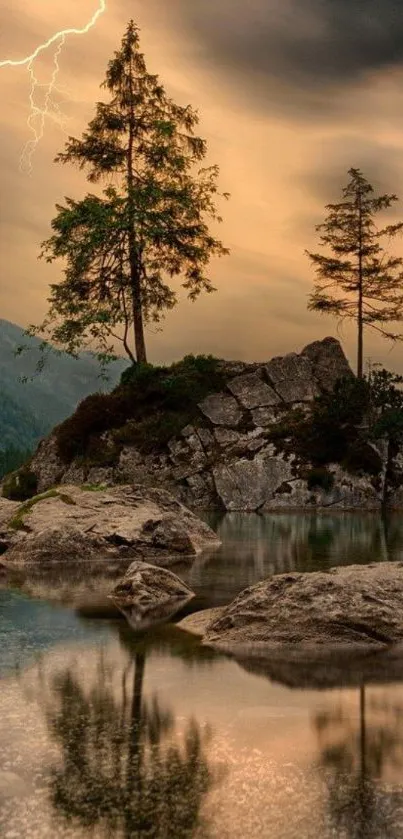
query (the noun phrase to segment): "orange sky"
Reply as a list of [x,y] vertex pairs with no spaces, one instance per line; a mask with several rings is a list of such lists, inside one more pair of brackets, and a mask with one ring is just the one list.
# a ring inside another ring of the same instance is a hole
[[[391,0],[325,0],[253,0],[248,3],[238,0],[146,0],[108,0],[106,13],[88,35],[68,39],[60,59],[61,101],[68,134],[79,135],[90,120],[108,60],[119,43],[128,19],[132,16],[141,29],[142,46],[151,70],[159,73],[169,93],[177,100],[198,107],[201,116],[200,133],[208,140],[209,162],[220,164],[220,186],[233,197],[221,208],[225,219],[219,233],[232,254],[211,267],[211,276],[219,291],[191,305],[184,300],[167,318],[162,332],[148,334],[150,360],[168,361],[189,352],[211,352],[217,355],[254,360],[301,349],[306,343],[329,334],[338,335],[336,322],[307,311],[306,304],[313,274],[303,249],[316,247],[314,225],[322,220],[324,203],[338,199],[349,166],[360,166],[377,190],[403,194],[403,174],[400,150],[403,137],[402,110],[403,14]],[[26,68],[0,68],[1,117],[0,316],[23,325],[41,320],[45,312],[48,284],[61,277],[61,267],[36,261],[40,243],[48,234],[55,203],[66,196],[79,197],[87,187],[83,173],[51,162],[64,143],[63,132],[55,122],[47,121],[44,138],[34,155],[32,176],[18,170],[20,153],[29,136],[29,78]],[[60,28],[85,25],[97,7],[97,0],[37,0],[27,9],[25,0],[5,0],[2,11],[1,58],[21,58]],[[365,355],[403,372],[403,346],[393,348],[368,334]],[[46,81],[53,65],[50,51],[36,66],[39,80]],[[341,335],[351,362],[355,354],[353,330],[344,326]]]

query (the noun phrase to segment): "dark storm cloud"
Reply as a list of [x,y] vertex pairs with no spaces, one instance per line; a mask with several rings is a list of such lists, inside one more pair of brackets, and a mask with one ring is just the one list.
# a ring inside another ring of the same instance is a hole
[[179,12],[184,23],[201,44],[206,58],[213,63],[215,68],[228,76],[235,74],[242,87],[248,88],[253,96],[266,93],[279,97],[285,110],[305,97],[312,108],[332,110],[336,103],[333,98],[336,91],[359,80],[369,71],[374,71],[390,66],[403,66],[403,6],[399,0],[248,0],[202,0],[190,3],[186,0],[171,0],[171,8]]
[[293,182],[299,181],[303,191],[325,203],[341,200],[342,189],[347,183],[349,179],[348,170],[352,167],[361,169],[364,175],[378,193],[401,193],[403,185],[403,176],[401,170],[401,148],[387,146],[361,137],[352,136],[347,133],[337,137],[319,141],[315,155],[315,148],[312,149],[315,162],[315,168],[306,167],[303,172],[298,176],[293,175]]

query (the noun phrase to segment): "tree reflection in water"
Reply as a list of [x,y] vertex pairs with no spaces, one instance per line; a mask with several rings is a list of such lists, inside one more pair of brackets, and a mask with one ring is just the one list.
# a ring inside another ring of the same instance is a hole
[[61,748],[61,766],[54,769],[51,781],[51,798],[54,808],[68,821],[78,823],[97,836],[157,839],[188,839],[193,836],[208,837],[208,829],[201,819],[200,810],[206,794],[216,779],[207,755],[211,732],[206,726],[203,730],[195,720],[189,720],[181,735],[169,710],[162,708],[157,698],[148,701],[143,698],[143,689],[146,655],[144,651],[138,651],[123,676],[118,692],[101,660],[99,665],[96,685],[86,691],[73,671],[67,669],[54,680],[51,704],[48,709],[48,723],[53,736]]
[[[337,834],[348,839],[401,839],[403,820],[403,789],[395,784],[384,785],[382,778],[387,766],[401,770],[403,763],[403,707],[373,700],[368,705],[366,688],[363,684],[359,690],[359,724],[341,709],[317,714],[314,720],[321,752],[321,766],[327,770],[325,775],[328,787],[328,811],[331,823],[338,830]],[[368,709],[372,712],[370,725],[367,720]]]

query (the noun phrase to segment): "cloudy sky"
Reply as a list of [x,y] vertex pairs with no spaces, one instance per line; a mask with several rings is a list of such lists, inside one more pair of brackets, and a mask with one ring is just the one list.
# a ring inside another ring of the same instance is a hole
[[[48,234],[55,203],[67,195],[78,198],[86,189],[85,177],[74,169],[52,163],[67,134],[80,135],[92,114],[107,64],[131,16],[141,28],[142,45],[151,71],[159,73],[170,95],[183,104],[189,102],[200,110],[200,132],[208,140],[209,162],[220,164],[222,189],[231,193],[231,201],[222,207],[224,220],[219,233],[232,254],[212,266],[211,273],[218,292],[191,305],[184,300],[167,318],[163,332],[148,335],[151,360],[168,361],[189,352],[209,352],[230,358],[261,359],[301,348],[308,342],[329,334],[340,336],[352,362],[355,354],[354,330],[307,311],[306,304],[312,284],[312,270],[303,249],[316,248],[315,225],[323,219],[324,204],[338,199],[349,167],[360,167],[377,190],[403,195],[403,10],[398,0],[126,0],[107,0],[107,10],[87,36],[69,37],[60,56],[59,90],[55,99],[65,120],[47,120],[43,139],[33,157],[30,175],[24,158],[21,172],[20,155],[31,135],[28,128],[30,80],[27,68],[0,68],[1,122],[0,170],[1,174],[0,237],[1,268],[0,316],[24,325],[41,320],[45,312],[48,285],[61,277],[61,267],[37,261],[40,243]],[[0,39],[0,59],[22,59],[57,31],[69,27],[83,27],[97,8],[98,0],[3,0]],[[403,372],[403,345],[393,348],[368,334],[364,355]],[[50,49],[34,67],[39,82],[47,82],[53,70]],[[396,216],[403,218],[403,203],[396,204]]]

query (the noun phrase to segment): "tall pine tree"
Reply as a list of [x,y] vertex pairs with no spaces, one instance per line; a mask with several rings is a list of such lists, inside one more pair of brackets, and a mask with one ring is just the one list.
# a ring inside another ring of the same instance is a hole
[[388,209],[398,199],[395,194],[375,196],[373,188],[359,169],[351,168],[348,173],[351,179],[343,190],[343,201],[327,205],[328,214],[325,222],[317,226],[316,230],[321,233],[320,244],[330,249],[332,256],[306,251],[316,271],[315,288],[309,299],[308,309],[334,315],[341,319],[353,319],[357,326],[357,377],[363,378],[363,350],[364,328],[369,325],[383,336],[394,341],[401,339],[403,335],[387,330],[387,324],[401,320],[403,315],[403,258],[387,254],[381,243],[383,237],[392,238],[403,230],[403,222],[377,229],[374,219],[377,214]]
[[[49,312],[43,324],[35,329],[73,354],[91,343],[101,358],[112,355],[115,338],[120,337],[131,360],[145,363],[147,359],[144,326],[149,321],[158,322],[165,312],[177,303],[177,291],[171,282],[178,276],[192,301],[203,291],[214,291],[207,269],[211,258],[229,253],[209,230],[208,223],[221,221],[216,208],[218,168],[214,166],[202,168],[200,163],[206,155],[206,143],[194,133],[199,121],[197,113],[189,106],[179,106],[168,97],[157,76],[149,73],[139,43],[139,31],[131,20],[120,47],[109,64],[103,86],[109,95],[109,102],[98,102],[95,115],[81,139],[69,138],[64,152],[58,155],[57,161],[76,164],[86,171],[90,183],[105,182],[102,195],[89,194],[80,202],[67,197],[65,206],[58,205],[52,224],[53,234],[43,245],[42,254],[49,262],[62,257],[66,265],[64,280],[51,286]],[[129,337],[133,326],[134,347]]]

